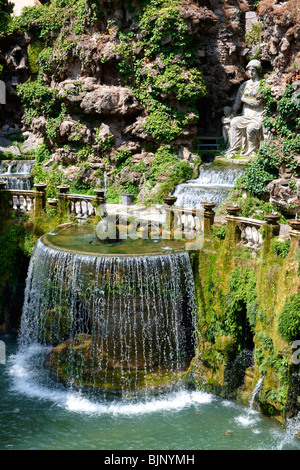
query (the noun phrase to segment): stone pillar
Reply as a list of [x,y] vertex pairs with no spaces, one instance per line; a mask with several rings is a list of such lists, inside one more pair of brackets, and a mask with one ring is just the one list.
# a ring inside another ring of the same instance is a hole
[[175,226],[175,215],[172,207],[178,198],[174,196],[168,196],[163,199],[166,205],[165,210],[166,216],[165,227],[167,231],[169,227],[169,229],[170,239],[173,240],[174,238]]
[[6,182],[4,181],[0,181],[0,232],[4,227],[6,218],[9,216],[9,195],[5,190],[6,186]]
[[59,192],[57,196],[58,198],[58,213],[61,220],[65,217],[71,214],[71,202],[68,198],[67,194],[69,190],[70,189],[68,185],[59,185],[61,186],[57,186],[57,188]]
[[95,220],[98,221],[102,219],[107,216],[106,201],[105,193],[105,189],[95,189],[94,191],[96,195],[96,196],[92,204],[95,210]]
[[271,237],[278,236],[280,232],[280,226],[278,222],[281,217],[281,215],[279,214],[265,214],[264,217],[267,223],[265,227],[266,230],[269,237],[270,236]]
[[295,259],[300,252],[300,227],[298,228],[293,228],[290,230],[289,231],[289,235],[291,239],[291,243],[289,251],[289,256]]
[[217,204],[213,202],[211,203],[205,202],[200,203],[203,205],[204,209],[204,236],[209,236],[212,225],[214,224],[215,212],[213,209],[216,205]]
[[33,186],[36,188],[35,199],[34,214],[36,220],[46,208],[46,191],[47,185],[43,183],[38,183]]
[[239,229],[238,228],[239,219],[236,217],[231,215],[227,215],[229,216],[226,216],[227,224],[227,231],[226,236],[227,248],[230,249],[234,248],[235,245],[240,242],[241,236],[240,238],[241,233]]

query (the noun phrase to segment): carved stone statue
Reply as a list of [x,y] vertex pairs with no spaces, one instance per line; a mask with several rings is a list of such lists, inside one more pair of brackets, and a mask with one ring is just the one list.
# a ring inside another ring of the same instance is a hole
[[[262,64],[257,60],[252,60],[247,64],[247,69],[251,78],[241,85],[238,91],[234,105],[231,110],[231,117],[228,132],[228,140],[229,146],[226,151],[226,157],[230,158],[235,155],[241,150],[240,155],[245,156],[252,156],[257,152],[264,137],[263,132],[263,123],[264,115],[263,102],[259,90],[260,81],[258,71]],[[236,117],[236,115],[242,106],[242,115]],[[229,114],[228,109],[226,114]]]

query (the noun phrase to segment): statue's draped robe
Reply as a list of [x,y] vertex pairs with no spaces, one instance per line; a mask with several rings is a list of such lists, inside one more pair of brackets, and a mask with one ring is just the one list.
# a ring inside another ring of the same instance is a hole
[[[244,104],[243,109],[243,115],[232,118],[229,131],[229,148],[226,155],[235,154],[242,148],[241,153],[242,156],[247,156],[259,149],[260,143],[263,138],[263,120],[264,118],[262,101],[259,90],[259,81],[255,81],[249,80],[242,85],[239,89],[233,109],[235,112],[239,109],[242,103]],[[244,98],[247,102],[243,102]]]

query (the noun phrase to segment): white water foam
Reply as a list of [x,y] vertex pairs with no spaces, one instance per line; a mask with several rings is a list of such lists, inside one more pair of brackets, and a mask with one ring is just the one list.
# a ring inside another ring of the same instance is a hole
[[54,383],[48,379],[45,384],[41,378],[41,369],[37,367],[42,361],[48,351],[47,347],[35,344],[9,358],[9,373],[13,380],[12,390],[31,398],[53,402],[58,406],[70,412],[94,415],[108,414],[115,415],[134,415],[167,411],[178,411],[186,407],[202,404],[210,404],[214,399],[213,395],[205,392],[197,391],[190,391],[182,390],[157,397],[150,398],[146,401],[142,400],[134,403],[127,403],[123,400],[111,402],[108,402],[103,399],[87,398],[79,391],[65,389]]
[[247,413],[236,417],[235,420],[238,424],[244,427],[248,427],[252,426],[258,422],[260,418],[259,413],[257,412],[249,411]]

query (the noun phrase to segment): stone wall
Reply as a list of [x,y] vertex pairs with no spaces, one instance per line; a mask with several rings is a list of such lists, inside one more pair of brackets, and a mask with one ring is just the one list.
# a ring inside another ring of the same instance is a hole
[[194,265],[199,310],[198,319],[198,344],[196,356],[192,362],[187,378],[189,384],[225,397],[235,398],[249,404],[256,384],[263,377],[262,387],[254,405],[264,413],[284,423],[286,419],[296,415],[300,410],[299,403],[296,397],[300,395],[299,381],[295,380],[299,375],[299,366],[294,364],[292,360],[293,349],[292,344],[283,339],[278,330],[278,322],[283,308],[293,294],[299,295],[300,287],[299,266],[300,232],[291,231],[291,243],[287,257],[275,253],[273,241],[277,239],[272,225],[265,225],[263,231],[263,246],[252,252],[242,244],[241,232],[238,228],[239,218],[229,217],[225,240],[221,239],[213,232],[206,238],[203,250],[192,257]]

